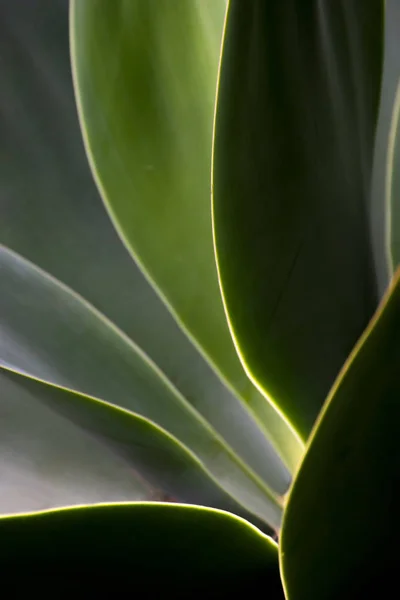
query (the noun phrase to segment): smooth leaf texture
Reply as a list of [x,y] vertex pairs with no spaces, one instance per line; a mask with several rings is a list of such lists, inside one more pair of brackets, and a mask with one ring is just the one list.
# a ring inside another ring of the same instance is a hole
[[8,292],[0,296],[0,351],[1,363],[12,369],[28,373],[40,379],[102,399],[144,416],[172,434],[196,455],[207,470],[223,488],[248,510],[275,527],[279,526],[281,511],[279,500],[269,489],[240,459],[201,415],[186,400],[144,353],[90,305],[70,290],[16,254],[0,246],[0,287]]
[[213,210],[216,249],[222,287],[230,323],[243,363],[252,379],[270,394],[305,438],[339,370],[376,308],[377,296],[369,228],[369,197],[373,143],[380,91],[384,3],[379,0],[361,3],[356,0],[327,0],[320,2],[297,0],[275,2],[230,0],[220,74],[214,141]]
[[285,421],[254,387],[243,372],[229,334],[219,290],[212,240],[210,194],[210,174],[213,114],[219,52],[226,0],[181,0],[177,3],[166,0],[106,0],[100,4],[88,1],[71,2],[71,44],[76,93],[82,127],[93,172],[106,205],[122,239],[182,326],[236,394],[243,398],[264,426],[268,435],[290,470],[294,470],[302,451],[302,444]]
[[379,310],[344,367],[331,393],[319,422],[311,438],[308,449],[292,488],[286,508],[281,539],[281,562],[288,600],[300,600],[378,597],[386,590],[393,590],[394,597],[398,586],[398,576],[400,521],[398,506],[400,487],[399,469],[400,463],[399,435],[400,405],[400,270]]
[[1,475],[0,514],[39,510],[75,504],[118,501],[167,500],[201,504],[221,508],[250,518],[209,476],[196,458],[171,436],[148,420],[93,398],[86,397],[24,376],[11,371],[0,369],[0,418]]
[[244,521],[221,511],[178,505],[144,503],[86,507],[5,518],[0,520],[0,535],[3,542],[0,551],[2,567],[31,564],[42,574],[51,572],[52,578],[65,576],[68,582],[71,576],[90,581],[92,592],[102,589],[105,577],[114,576],[112,589],[140,589],[142,597],[174,596],[174,591],[185,592],[187,598],[199,597],[200,591],[209,597],[228,598],[234,589],[254,593],[261,589],[268,600],[280,600],[284,598],[279,576],[277,549],[275,543]]
[[144,500],[155,499],[152,488],[136,478],[131,465],[94,437],[40,402],[41,393],[49,387],[39,383],[27,385],[32,389],[27,389],[25,378],[20,375],[11,375],[0,369],[0,448],[1,452],[0,467],[0,514],[46,509],[61,506],[88,503]]
[[391,273],[400,263],[400,72],[399,72],[397,89],[394,102],[392,121],[389,140],[387,172],[387,232],[388,254],[388,260]]
[[[375,270],[378,277],[379,294],[381,298],[386,290],[393,272],[393,264],[391,254],[391,235],[388,226],[388,218],[391,212],[389,206],[393,177],[397,177],[397,173],[400,165],[392,168],[390,151],[388,155],[388,140],[393,139],[391,134],[400,78],[400,3],[396,0],[385,0],[385,13],[384,60],[378,121],[375,142],[373,176],[371,198],[371,228],[374,251]],[[394,227],[393,234],[398,230],[398,218],[389,218]]]
[[[131,342],[98,314],[94,319],[90,308],[82,301],[72,300],[73,294],[20,257],[0,246],[0,286],[7,292],[0,298],[0,322],[2,334],[0,340],[0,363],[48,381],[86,393],[130,408],[131,396],[133,389],[139,395],[149,417],[157,422],[163,412],[167,418],[166,426],[170,431],[175,418],[181,423],[179,431],[185,436],[190,433],[185,421],[156,396],[148,402],[138,377],[133,374],[130,356],[137,353]],[[235,413],[234,398],[222,397],[219,405],[209,401],[206,396],[191,397],[192,404],[228,440],[232,440],[234,449],[258,471],[263,479],[269,483],[281,494],[285,492],[288,484],[287,472],[264,439],[261,432],[244,411]],[[152,393],[147,387],[146,395]],[[103,348],[98,347],[101,343],[105,344]],[[87,323],[88,317],[92,324]]]
[[[83,147],[76,111],[69,63],[68,0],[16,0],[11,3],[0,0],[0,52],[5,58],[0,74],[0,117],[2,132],[0,150],[7,159],[0,162],[0,241],[24,256],[76,290],[116,324],[148,354],[186,398],[213,413],[214,423],[258,473],[273,485],[275,476],[269,477],[269,465],[281,471],[280,493],[288,485],[290,478],[288,471],[276,458],[273,447],[266,441],[245,406],[226,387],[186,336],[123,247],[110,222],[92,179]],[[294,469],[303,447],[286,423],[253,387],[252,403],[256,405],[260,426],[278,448],[290,470]]]

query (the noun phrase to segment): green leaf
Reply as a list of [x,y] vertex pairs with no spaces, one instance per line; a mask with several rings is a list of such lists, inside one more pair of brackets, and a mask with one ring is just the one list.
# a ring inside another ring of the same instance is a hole
[[389,144],[387,162],[387,204],[386,208],[387,212],[387,223],[388,261],[391,274],[400,263],[400,74],[399,74],[397,87],[393,109],[393,113],[389,138]]
[[[280,500],[228,445],[209,423],[184,397],[138,347],[109,321],[84,300],[53,278],[16,254],[0,246],[0,287],[7,292],[0,296],[0,322],[2,333],[0,340],[0,363],[9,368],[106,401],[146,417],[173,435],[196,455],[210,475],[216,479],[223,489],[247,509],[274,527],[279,526],[281,511]],[[279,464],[275,475],[279,484]]]
[[281,542],[281,563],[288,600],[381,597],[383,590],[395,590],[398,586],[398,541],[400,533],[400,522],[398,506],[399,491],[400,353],[400,270],[396,276],[380,308],[345,365],[332,391],[309,443],[308,449],[290,493],[283,524]]
[[302,451],[302,444],[285,420],[254,387],[243,372],[230,336],[219,291],[212,238],[210,194],[210,172],[214,102],[220,44],[226,0],[182,0],[178,3],[167,0],[106,0],[100,4],[88,1],[71,2],[71,45],[75,87],[82,128],[93,173],[111,217],[122,239],[177,320],[234,392],[246,402],[260,421],[289,469],[294,470]]
[[[391,211],[390,207],[391,183],[396,176],[398,167],[392,172],[392,156],[393,145],[389,143],[390,150],[388,155],[388,141],[394,141],[393,126],[400,74],[399,32],[400,28],[400,4],[395,0],[385,0],[385,12],[384,59],[379,110],[379,116],[375,140],[373,177],[371,195],[371,228],[375,262],[378,279],[379,296],[383,296],[393,274],[392,245],[391,238],[393,234],[398,237],[396,233],[398,217],[390,216]],[[395,184],[394,192],[397,196],[397,184]],[[394,254],[398,254],[397,249]]]
[[372,155],[382,67],[383,2],[379,0],[361,3],[356,0],[305,2],[301,0],[274,2],[230,0],[220,74],[214,144],[214,223],[217,259],[228,318],[244,365],[253,381],[270,394],[303,436],[307,436],[328,391],[345,359],[370,319],[377,304],[376,278],[372,264],[369,215],[369,196]]
[[[70,581],[70,576],[89,578],[92,592],[104,585],[104,578],[113,575],[113,591],[124,583],[125,590],[142,585],[140,596],[153,597],[174,596],[173,592],[179,590],[187,592],[184,597],[199,597],[198,593],[207,591],[207,597],[230,598],[230,592],[238,586],[241,591],[255,592],[261,589],[268,600],[284,600],[279,574],[276,544],[245,521],[221,511],[189,506],[148,503],[139,503],[73,508],[0,519],[0,534],[2,541],[0,552],[2,567],[19,566],[33,563],[41,575],[45,571],[60,578],[66,576],[66,581]],[[162,595],[152,595],[162,589]]]
[[121,243],[106,213],[91,176],[84,150],[76,112],[69,62],[68,13],[68,0],[56,3],[52,0],[17,0],[0,5],[0,53],[7,58],[0,72],[0,85],[3,100],[0,104],[1,137],[0,148],[7,161],[0,161],[0,241],[70,286],[115,323],[148,354],[186,398],[200,409],[213,414],[214,424],[232,446],[269,485],[274,486],[276,481],[275,473],[280,472],[277,492],[284,493],[290,481],[288,470],[277,457],[273,446],[263,438],[263,432],[272,432],[269,437],[282,455],[290,471],[294,470],[302,450],[302,445],[283,420],[263,397],[250,385],[251,403],[257,407],[258,427],[246,406],[227,388],[180,328]]
[[190,503],[198,503],[225,509],[249,517],[207,474],[198,460],[174,438],[149,420],[101,401],[0,368],[1,399],[0,442],[2,458],[1,478],[0,513],[9,513],[38,510],[71,504],[93,503],[98,502],[168,499]]

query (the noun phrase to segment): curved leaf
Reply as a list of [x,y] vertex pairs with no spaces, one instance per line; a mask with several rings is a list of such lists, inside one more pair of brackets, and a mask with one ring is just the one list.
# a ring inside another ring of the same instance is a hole
[[386,208],[387,212],[387,227],[388,257],[389,268],[392,274],[394,269],[400,264],[400,73],[399,73],[397,89],[394,101],[392,120],[389,139],[389,144],[387,162],[387,204]]
[[[14,253],[0,246],[0,287],[8,292],[0,296],[0,364],[55,384],[102,399],[144,416],[169,432],[194,453],[205,467],[218,481],[223,488],[249,510],[274,527],[279,526],[281,507],[276,496],[240,459],[202,416],[179,392],[138,347],[89,304],[66,287]],[[277,470],[277,481],[281,473]]]
[[0,74],[0,120],[1,126],[0,149],[8,159],[0,162],[0,241],[70,286],[114,322],[149,355],[186,398],[192,399],[199,407],[206,405],[214,415],[214,425],[270,486],[274,484],[274,475],[269,479],[269,464],[281,471],[280,494],[288,485],[290,478],[286,468],[277,461],[274,449],[263,437],[263,432],[267,433],[292,472],[302,451],[302,445],[283,420],[251,385],[250,403],[256,407],[261,429],[257,427],[247,408],[227,388],[186,336],[122,245],[107,215],[92,179],[83,147],[76,111],[70,72],[68,33],[68,0],[16,0],[11,3],[0,3],[0,52],[5,58]]
[[210,194],[210,171],[214,101],[220,43],[226,0],[182,0],[178,3],[167,0],[107,0],[101,4],[85,1],[71,2],[71,43],[76,95],[89,158],[95,178],[113,222],[125,243],[178,321],[236,394],[243,398],[264,425],[268,435],[291,471],[295,468],[302,451],[302,444],[285,420],[257,391],[243,372],[229,334],[219,290],[212,241]]
[[[389,166],[391,151],[388,155],[388,140],[393,139],[391,132],[395,110],[397,90],[400,78],[400,54],[399,50],[400,10],[400,4],[395,0],[385,0],[385,25],[384,48],[384,60],[378,121],[375,142],[373,177],[371,195],[371,227],[374,250],[375,268],[378,278],[379,294],[381,298],[386,290],[393,273],[393,263],[391,255],[390,229],[388,231],[388,219],[391,211],[389,206],[391,191],[392,164]],[[396,216],[391,218],[394,228],[392,232],[397,236]],[[396,177],[398,166],[392,174]],[[386,197],[386,202],[381,201]],[[396,183],[393,189],[397,189]]]
[[308,449],[290,493],[282,529],[281,548],[281,563],[288,600],[299,600],[380,597],[383,590],[395,590],[398,586],[398,541],[400,533],[400,521],[398,508],[400,453],[399,449],[400,395],[400,269],[380,308],[344,367],[328,399],[322,415],[310,440]]
[[70,581],[71,576],[90,580],[91,591],[104,590],[104,576],[113,576],[113,592],[124,585],[124,593],[134,585],[150,592],[148,597],[174,596],[175,591],[184,591],[186,597],[201,597],[200,592],[207,592],[207,597],[230,598],[232,591],[255,592],[261,587],[269,600],[284,600],[280,581],[276,546],[269,538],[241,519],[220,511],[182,505],[144,503],[136,504],[99,505],[17,516],[0,520],[0,535],[3,542],[0,551],[2,566],[13,567],[28,563],[36,567],[35,573],[56,575]]
[[0,513],[40,510],[64,505],[111,501],[171,499],[181,502],[203,504],[231,511],[248,518],[249,514],[233,501],[208,475],[197,459],[175,439],[147,419],[115,407],[107,403],[38,381],[0,368],[1,397],[0,402],[1,420],[0,424],[1,480]]
[[98,439],[40,403],[41,393],[47,386],[37,383],[27,388],[23,376],[0,371],[0,514],[51,508],[59,506],[87,503],[156,499],[153,488],[135,476],[132,466]]
[[213,209],[216,249],[222,287],[230,323],[242,360],[251,378],[271,395],[303,436],[307,436],[327,393],[344,361],[371,317],[378,301],[369,230],[369,200],[372,152],[380,89],[384,3],[379,0],[361,3],[356,0],[329,0],[306,3],[302,0],[275,2],[230,0],[220,75],[214,146],[214,192]]

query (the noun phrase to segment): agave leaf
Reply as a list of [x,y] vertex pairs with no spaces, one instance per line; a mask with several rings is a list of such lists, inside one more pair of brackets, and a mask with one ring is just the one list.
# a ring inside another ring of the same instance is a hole
[[0,378],[2,394],[0,402],[1,414],[2,493],[0,503],[0,513],[38,510],[71,504],[131,500],[168,500],[203,504],[231,511],[249,517],[207,474],[200,463],[182,444],[149,420],[99,400],[39,381],[8,370],[0,369]]
[[283,523],[281,543],[281,560],[288,600],[379,597],[383,589],[396,589],[398,576],[398,540],[400,532],[400,523],[398,507],[400,454],[398,446],[400,414],[400,269],[379,309],[345,365],[332,390],[310,441],[308,449],[290,493]]
[[0,435],[1,463],[0,514],[46,509],[60,506],[87,503],[155,499],[152,487],[136,477],[131,465],[115,453],[101,441],[40,403],[41,394],[48,386],[38,383],[27,388],[22,375],[9,375],[1,368],[0,373]]
[[[195,454],[206,469],[228,493],[237,499],[239,503],[274,527],[279,525],[281,510],[278,498],[226,443],[204,417],[197,411],[138,347],[109,321],[80,297],[59,282],[16,254],[0,246],[0,268],[1,288],[7,292],[0,296],[0,323],[2,334],[0,338],[0,363],[10,368],[79,392],[96,397],[146,417],[170,433]],[[281,476],[278,468],[277,479]]]
[[3,541],[0,552],[3,567],[34,562],[41,575],[43,568],[69,581],[71,576],[89,577],[92,592],[104,585],[99,573],[113,575],[113,590],[121,584],[125,584],[124,593],[132,583],[145,586],[142,591],[149,590],[149,597],[161,597],[180,590],[186,592],[184,597],[199,597],[199,591],[206,592],[208,597],[229,598],[228,593],[239,586],[239,590],[256,592],[261,584],[270,600],[284,600],[280,582],[276,544],[245,521],[225,512],[198,507],[150,503],[115,504],[63,509],[0,519],[0,534]]
[[387,207],[387,223],[388,261],[391,274],[400,263],[400,74],[399,72],[397,89],[395,95],[389,140],[387,167]]
[[369,216],[370,173],[381,76],[384,3],[379,0],[361,3],[356,0],[343,0],[270,2],[230,0],[220,75],[214,146],[214,224],[217,258],[228,317],[244,365],[252,379],[271,395],[303,436],[308,434],[326,395],[345,359],[370,319],[377,304],[376,278],[372,263]]
[[[378,124],[376,133],[371,201],[371,218],[374,247],[374,253],[380,296],[384,294],[395,269],[399,262],[399,211],[398,207],[400,202],[398,176],[400,165],[396,139],[396,132],[398,128],[399,92],[400,72],[399,32],[400,28],[400,4],[395,0],[385,0],[385,28],[384,61]],[[381,200],[386,197],[385,203]]]
[[108,0],[100,5],[87,1],[71,2],[71,41],[75,88],[83,132],[92,169],[106,206],[120,235],[135,259],[181,325],[234,392],[243,399],[257,416],[289,469],[294,470],[302,451],[302,444],[285,420],[254,387],[243,372],[232,343],[225,317],[219,289],[212,242],[210,191],[210,175],[212,126],[219,51],[226,0],[182,0],[178,3],[167,0]]
[[290,470],[294,469],[303,446],[283,420],[254,388],[253,404],[257,404],[261,430],[248,410],[227,388],[180,328],[124,248],[108,218],[91,177],[83,147],[76,111],[69,62],[68,21],[68,2],[48,0],[17,0],[11,3],[0,3],[0,52],[6,59],[0,73],[0,116],[2,132],[0,147],[7,159],[0,162],[0,241],[24,256],[73,288],[112,320],[152,358],[185,397],[213,407],[215,423],[251,465],[271,486],[275,479],[268,476],[269,464],[281,470],[280,492],[288,485],[290,478],[287,467],[278,464],[274,449],[263,437],[262,431],[272,432],[270,438],[281,453]]
[[[134,0],[130,2],[105,1],[102,6],[87,2],[71,3],[71,43],[76,95],[83,129],[93,170],[107,207],[127,246],[170,304],[201,346],[210,346],[212,354],[223,355],[225,348],[231,346],[228,330],[224,326],[223,306],[220,300],[212,244],[210,202],[210,163],[213,105],[220,43],[226,0],[184,1],[178,3]],[[235,360],[234,353],[228,353],[226,360]]]

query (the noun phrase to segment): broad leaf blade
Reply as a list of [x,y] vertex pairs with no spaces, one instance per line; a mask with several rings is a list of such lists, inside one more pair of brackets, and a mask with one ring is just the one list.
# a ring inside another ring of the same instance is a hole
[[[107,0],[100,5],[89,2],[73,2],[71,14],[71,42],[76,94],[93,170],[110,213],[129,248],[184,324],[202,347],[206,345],[212,355],[223,356],[231,344],[224,322],[223,308],[220,300],[212,244],[210,201],[210,168],[213,110],[220,43],[226,0],[184,0],[178,3],[161,0],[118,2]],[[235,361],[234,352],[228,353],[225,360]]]
[[0,118],[1,122],[0,151],[7,159],[0,162],[0,241],[70,286],[114,322],[149,355],[185,397],[190,399],[196,407],[213,415],[212,420],[224,437],[269,485],[275,485],[275,470],[280,470],[278,493],[285,490],[289,482],[289,473],[276,457],[274,447],[262,437],[265,431],[292,472],[302,451],[302,445],[283,420],[263,397],[249,384],[249,403],[255,408],[260,424],[258,428],[248,409],[224,384],[179,326],[122,245],[108,217],[91,176],[84,150],[77,117],[69,61],[68,18],[68,0],[16,0],[12,3],[0,1],[0,54],[5,57],[0,74]]
[[85,507],[25,515],[0,520],[0,535],[3,541],[0,552],[2,565],[9,567],[33,562],[41,574],[50,568],[53,575],[70,577],[89,578],[92,592],[100,590],[104,580],[99,574],[118,576],[113,580],[113,589],[125,586],[124,593],[132,584],[143,587],[141,591],[150,590],[149,597],[184,592],[186,597],[213,597],[228,598],[234,589],[244,592],[256,592],[261,586],[269,600],[284,600],[280,581],[276,545],[268,538],[244,521],[221,511],[189,506],[145,503],[132,505],[126,504]]
[[286,422],[254,387],[243,372],[229,335],[218,285],[212,238],[210,196],[210,172],[214,102],[219,52],[226,0],[182,0],[178,3],[167,0],[108,0],[100,4],[83,1],[71,2],[71,42],[75,87],[83,131],[93,172],[106,205],[122,239],[179,322],[234,392],[251,407],[288,467],[293,470],[301,454],[302,444]]
[[67,505],[110,501],[155,500],[171,499],[175,501],[202,504],[235,512],[248,518],[248,514],[227,495],[207,474],[197,459],[175,439],[147,419],[120,409],[101,401],[6,370],[0,369],[1,396],[0,405],[2,416],[0,427],[2,486],[3,492],[0,501],[0,513],[30,511]]
[[383,4],[380,0],[363,3],[353,0],[329,0],[305,3],[301,0],[274,2],[230,0],[220,75],[214,146],[214,225],[217,256],[222,287],[231,327],[243,362],[252,378],[274,398],[303,436],[307,436],[328,391],[345,359],[373,314],[377,301],[369,227],[369,192],[373,144],[380,88],[382,54]]
[[[0,364],[43,380],[102,399],[143,416],[169,432],[194,453],[207,470],[229,494],[233,495],[241,504],[274,527],[279,525],[281,509],[277,496],[247,466],[207,421],[179,392],[139,348],[94,308],[62,284],[14,253],[0,246],[0,286],[7,292],[0,296],[0,324],[2,332],[0,339]],[[277,479],[281,476],[278,468]]]
[[398,542],[400,531],[400,521],[398,508],[400,452],[398,443],[400,415],[400,270],[397,275],[379,310],[344,367],[330,395],[318,424],[311,438],[307,452],[293,485],[286,508],[281,541],[281,560],[288,600],[300,600],[376,597],[385,589],[398,589]]

